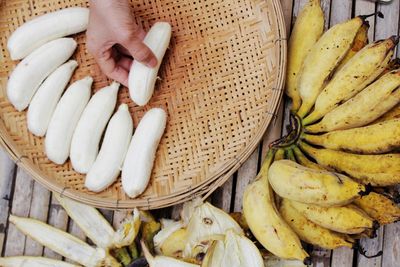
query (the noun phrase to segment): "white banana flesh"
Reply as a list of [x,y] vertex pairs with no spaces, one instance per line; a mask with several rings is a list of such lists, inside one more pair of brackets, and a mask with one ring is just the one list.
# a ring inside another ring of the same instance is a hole
[[55,194],[58,201],[66,211],[70,217],[74,220],[87,236],[92,240],[94,244],[101,248],[108,249],[113,247],[113,240],[115,232],[111,225],[104,218],[97,209],[87,205],[79,203],[68,198]]
[[0,258],[0,266],[5,267],[80,267],[77,265],[73,264],[48,258],[40,257],[21,256],[17,257],[8,257]]
[[68,88],[60,100],[50,121],[45,140],[45,149],[47,157],[56,164],[63,164],[67,159],[69,155],[72,136],[79,119],[86,105],[90,98],[91,91],[91,87],[93,80],[90,76],[77,81]]
[[156,22],[147,34],[143,42],[152,50],[158,61],[158,66],[151,68],[137,61],[133,62],[129,75],[129,91],[132,99],[137,105],[143,106],[147,104],[151,97],[154,91],[154,87],[156,82],[159,69],[166,51],[169,45],[172,33],[170,24],[166,22]]
[[85,108],[80,118],[73,135],[71,143],[70,157],[72,165],[75,171],[85,174],[89,171],[96,159],[98,153],[100,140],[104,130],[115,108],[118,90],[120,86],[120,83],[113,82],[111,85],[101,89],[95,94],[94,94]]
[[20,26],[14,31],[8,40],[7,47],[12,60],[18,60],[24,58],[34,50],[47,42],[66,36],[80,32],[85,31],[87,27],[89,19],[89,9],[78,7],[72,7],[46,14],[35,18]]
[[[198,253],[198,249],[203,250],[199,252],[205,252],[209,244],[204,243],[203,241],[209,241],[211,236],[221,235],[225,235],[226,232],[230,230],[238,234],[243,234],[243,231],[237,222],[228,214],[222,210],[217,208],[213,206],[209,203],[205,203],[200,206],[196,208],[193,213],[187,226],[187,230],[186,245],[183,254],[184,258],[190,258],[195,257]],[[200,248],[204,246],[204,250]]]
[[236,267],[243,266],[260,267],[264,267],[263,259],[258,249],[251,240],[244,236],[239,235],[232,231],[228,231],[225,236],[225,240],[215,240],[216,244],[213,244],[209,250],[203,262],[202,267],[212,267],[229,266]]
[[133,124],[132,119],[126,104],[121,104],[117,111],[113,116],[108,124],[100,151],[95,161],[86,176],[85,185],[90,191],[99,192],[105,189],[115,181],[120,173],[129,145],[133,132]]
[[77,43],[71,38],[60,38],[45,44],[34,51],[30,55],[20,62],[10,75],[7,86],[7,97],[14,107],[19,111],[24,110],[29,104],[32,98],[40,85],[45,79],[51,73],[70,58],[77,47]]
[[49,123],[57,104],[71,77],[78,64],[75,60],[71,60],[57,68],[44,82],[43,82],[32,99],[27,114],[27,124],[30,132],[37,136],[43,137],[47,130]]
[[132,138],[124,163],[122,171],[122,185],[125,192],[129,197],[134,198],[138,196],[144,192],[149,182],[151,175],[158,145],[164,132],[166,126],[167,116],[166,112],[160,108],[153,108],[147,112],[141,120]]
[[100,266],[105,260],[107,256],[105,250],[98,248],[94,248],[85,243],[81,240],[71,235],[37,220],[27,218],[23,218],[10,215],[9,220],[22,232],[36,241],[65,257],[85,266],[92,267]]
[[171,257],[161,256],[156,256],[154,257],[150,252],[146,245],[145,245],[143,241],[142,240],[141,244],[144,255],[150,267],[200,267],[200,265],[193,264],[182,261],[176,259]]

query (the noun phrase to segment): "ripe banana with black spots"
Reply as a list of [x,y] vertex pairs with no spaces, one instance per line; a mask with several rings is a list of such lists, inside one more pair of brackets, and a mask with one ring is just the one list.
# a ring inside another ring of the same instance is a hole
[[321,135],[317,135],[303,134],[302,138],[307,142],[316,145],[324,147],[329,149],[346,151],[359,154],[380,154],[400,149],[400,119],[393,119],[391,120],[385,121],[367,126],[345,130],[332,131]]
[[286,222],[282,218],[277,209],[274,200],[274,194],[268,182],[268,170],[274,158],[274,153],[271,149],[264,163],[255,181],[246,188],[243,199],[243,211],[247,222],[251,231],[259,242],[268,250],[276,256],[287,259],[295,259],[304,261],[308,258],[308,254],[303,249],[299,238]]
[[348,62],[342,69],[338,70],[318,96],[316,100],[314,110],[302,121],[305,126],[318,120],[338,106],[356,95],[372,82],[384,71],[393,55],[393,51],[397,43],[397,37],[394,36],[388,39],[379,41],[368,45],[356,54]]
[[400,101],[400,69],[398,70],[392,71],[384,75],[345,103],[337,107],[325,115],[321,121],[316,124],[310,125],[305,128],[306,131],[312,133],[329,132],[329,131],[349,129],[366,125],[372,122],[397,105]]
[[279,196],[304,203],[313,204],[323,206],[335,206],[348,204],[365,192],[365,186],[362,185],[354,181],[350,178],[344,175],[321,170],[315,170],[302,166],[295,162],[288,160],[280,160],[273,163],[268,172],[268,179],[273,189]]
[[345,234],[337,233],[325,228],[318,225],[309,220],[292,206],[289,200],[283,198],[280,208],[280,213],[285,220],[292,228],[298,235],[300,239],[310,244],[318,246],[322,248],[329,249],[334,249],[340,247],[347,247],[352,248],[355,241]]
[[374,186],[386,186],[395,185],[400,183],[400,154],[362,155],[327,149],[317,149],[301,141],[300,145],[301,149],[308,155],[316,160],[321,165],[327,168],[332,169],[341,173],[344,173],[364,184],[370,184]]
[[340,70],[354,55],[368,44],[369,40],[368,39],[368,31],[370,27],[370,25],[368,21],[364,21],[364,23],[357,33],[354,41],[352,46],[341,62],[337,68],[337,70]]
[[297,87],[299,91],[302,100],[302,104],[297,114],[302,118],[307,114],[314,104],[317,97],[323,88],[324,84],[334,70],[345,56],[353,44],[355,37],[364,22],[364,18],[360,17],[357,17],[343,23],[337,24],[324,33],[308,54],[304,61],[299,75]]
[[288,61],[286,81],[286,93],[292,100],[292,105],[291,109],[294,111],[298,110],[301,104],[301,99],[297,87],[298,75],[305,58],[322,34],[324,29],[324,15],[320,4],[320,0],[309,0],[299,14],[294,25],[289,41],[288,48]]
[[294,201],[289,201],[294,208],[308,219],[316,224],[328,229],[341,233],[348,234],[358,234],[363,232],[367,229],[369,229],[377,227],[377,223],[365,213],[354,205],[350,205],[338,207],[324,207],[313,205],[306,204]]
[[394,119],[400,119],[400,105],[398,104],[390,110],[380,117],[375,121],[372,124],[378,123]]
[[400,208],[390,199],[380,194],[373,192],[372,191],[369,195],[356,199],[354,203],[356,205],[372,218],[378,221],[380,225],[384,225],[392,223],[399,221],[400,217]]

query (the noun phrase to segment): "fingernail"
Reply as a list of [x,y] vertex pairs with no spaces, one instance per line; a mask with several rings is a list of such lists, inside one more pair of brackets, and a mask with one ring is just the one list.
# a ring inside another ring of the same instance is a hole
[[157,66],[157,62],[158,63],[156,58],[151,59],[146,65],[149,66],[147,67],[153,68]]

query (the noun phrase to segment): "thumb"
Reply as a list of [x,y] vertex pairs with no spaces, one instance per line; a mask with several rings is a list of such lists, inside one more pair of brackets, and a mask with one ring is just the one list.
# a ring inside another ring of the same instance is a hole
[[125,44],[124,43],[124,47],[127,49],[134,59],[151,68],[156,67],[158,62],[156,57],[149,47],[145,44],[144,44],[142,40],[136,38]]

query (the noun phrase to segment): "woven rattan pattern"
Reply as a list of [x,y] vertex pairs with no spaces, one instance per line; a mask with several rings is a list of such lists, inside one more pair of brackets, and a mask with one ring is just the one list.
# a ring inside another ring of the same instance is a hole
[[[16,27],[35,16],[70,6],[87,6],[85,1],[70,0],[52,1],[7,0],[0,2],[0,41],[1,45],[0,62],[0,133],[3,144],[15,160],[39,181],[50,189],[95,206],[109,208],[127,208],[131,207],[154,208],[166,206],[192,198],[197,191],[202,193],[216,189],[209,186],[219,179],[224,179],[226,173],[239,166],[248,157],[259,141],[272,118],[281,96],[282,80],[286,58],[283,21],[278,1],[250,0],[219,1],[213,0],[138,0],[132,1],[138,22],[147,29],[157,20],[169,21],[173,29],[173,37],[160,72],[162,79],[158,82],[152,99],[146,107],[138,107],[129,99],[127,89],[121,89],[118,101],[127,103],[136,126],[147,109],[161,107],[168,111],[168,123],[166,132],[160,144],[150,185],[143,195],[136,199],[129,199],[123,192],[119,181],[100,194],[89,193],[83,186],[84,177],[73,171],[69,161],[61,167],[52,163],[46,158],[43,147],[43,138],[37,138],[28,132],[26,122],[26,112],[16,112],[6,99],[6,85],[8,76],[17,63],[10,60],[6,47],[7,38]],[[91,74],[95,80],[93,92],[109,83],[86,50],[84,33],[73,37],[80,43],[74,57],[80,64],[74,76],[73,81]]]

